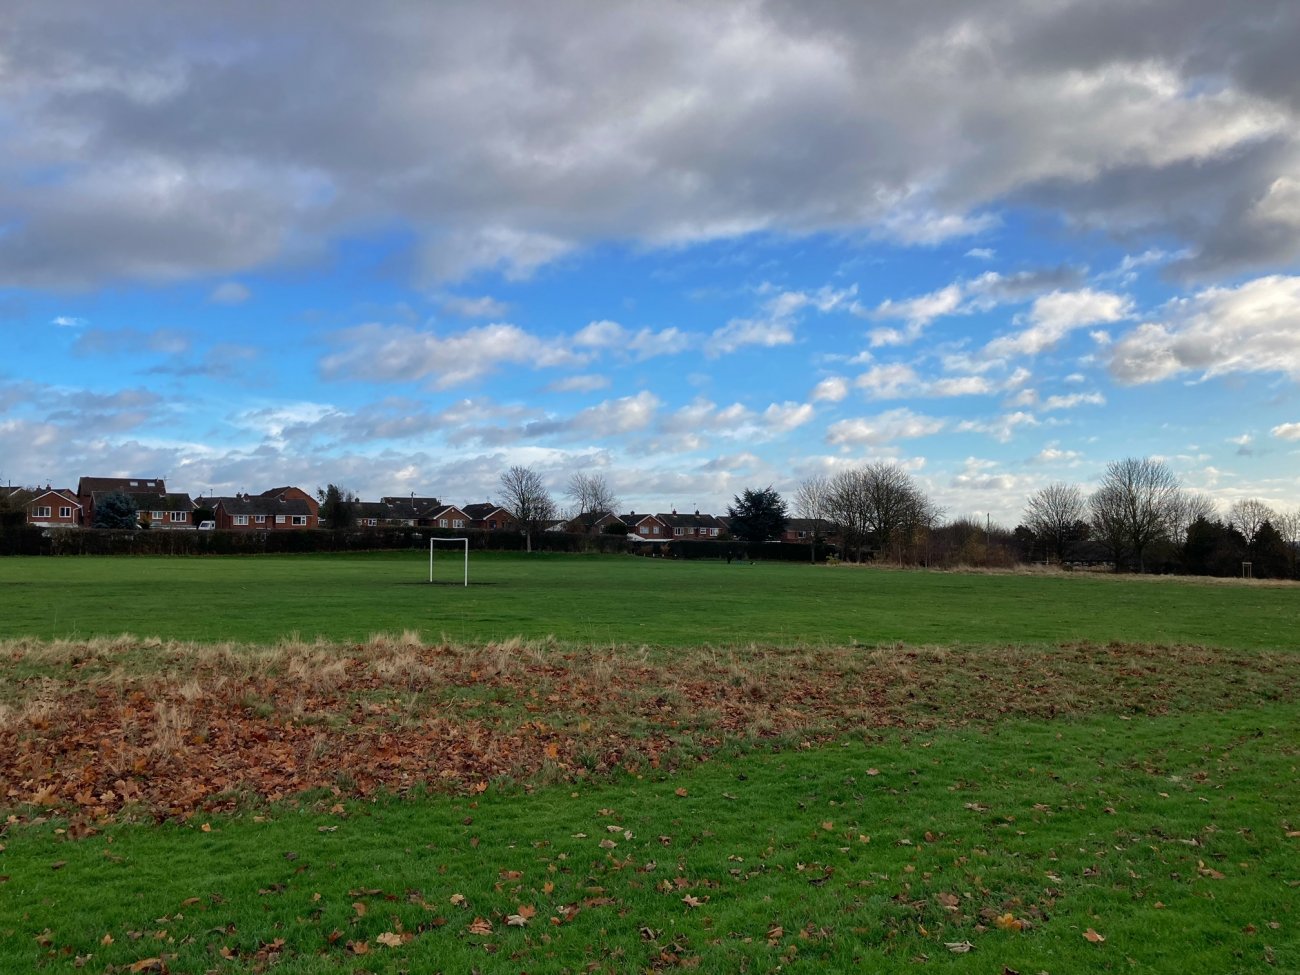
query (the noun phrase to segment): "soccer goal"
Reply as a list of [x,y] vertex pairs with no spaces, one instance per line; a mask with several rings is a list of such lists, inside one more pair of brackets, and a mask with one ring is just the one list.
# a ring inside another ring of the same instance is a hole
[[464,562],[463,570],[464,586],[468,588],[468,562],[469,540],[466,536],[461,538],[430,538],[429,557],[429,582],[434,583],[434,557],[435,547],[439,544],[463,544]]

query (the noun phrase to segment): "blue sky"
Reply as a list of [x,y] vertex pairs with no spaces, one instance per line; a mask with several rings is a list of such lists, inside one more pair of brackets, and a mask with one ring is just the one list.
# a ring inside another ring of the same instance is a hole
[[367,498],[412,492],[462,503],[491,499],[506,466],[535,466],[560,498],[573,472],[603,473],[627,510],[721,509],[745,486],[791,491],[803,477],[883,459],[903,464],[950,516],[985,514],[1013,526],[1029,493],[1055,480],[1092,486],[1108,460],[1155,455],[1224,508],[1247,496],[1294,508],[1300,433],[1300,14],[1293,3],[1123,2],[803,3],[752,2],[669,5],[552,4],[542,20],[528,4],[373,5],[362,21],[346,3],[177,5],[19,2],[0,43],[0,481],[72,486],[80,475],[162,476],[192,494],[340,483]]

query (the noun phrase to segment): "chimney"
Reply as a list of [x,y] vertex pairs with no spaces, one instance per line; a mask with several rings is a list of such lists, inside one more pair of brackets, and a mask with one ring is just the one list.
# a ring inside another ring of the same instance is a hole
[[700,516],[700,512],[698,508],[694,512],[696,516]]
[[672,509],[671,514],[676,517],[677,513],[676,509]]

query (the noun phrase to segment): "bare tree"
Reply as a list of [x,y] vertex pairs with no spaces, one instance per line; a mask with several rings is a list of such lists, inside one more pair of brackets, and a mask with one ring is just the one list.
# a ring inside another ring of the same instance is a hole
[[1211,497],[1203,493],[1183,492],[1179,497],[1170,525],[1170,536],[1173,543],[1181,548],[1186,544],[1189,528],[1199,520],[1209,522],[1215,520],[1218,514],[1217,504]]
[[577,509],[574,515],[581,515],[596,512],[605,512],[614,513],[619,503],[617,497],[603,475],[578,472],[570,477],[566,489],[567,496],[572,499]]
[[1284,544],[1287,554],[1292,577],[1296,576],[1297,557],[1300,552],[1300,509],[1292,509],[1278,513],[1277,518],[1274,523]]
[[530,468],[516,465],[504,472],[500,478],[502,498],[500,505],[509,512],[524,530],[526,539],[526,550],[531,552],[531,536],[547,521],[554,517],[555,505],[540,475]]
[[1080,520],[1085,511],[1085,500],[1081,489],[1075,485],[1059,482],[1048,485],[1031,495],[1024,510],[1025,524],[1037,535],[1046,539],[1059,562],[1064,558],[1065,545],[1074,539],[1075,523]]
[[1137,561],[1139,571],[1144,571],[1144,556],[1152,542],[1168,536],[1181,496],[1178,479],[1166,463],[1149,458],[1128,458],[1109,463],[1098,489],[1089,500],[1095,534],[1112,549],[1118,572],[1125,554]]
[[1241,533],[1248,545],[1254,544],[1257,535],[1264,522],[1272,522],[1276,528],[1277,512],[1261,500],[1252,498],[1239,501],[1231,506],[1228,513],[1228,524]]
[[869,541],[883,554],[894,548],[901,555],[901,546],[909,541],[920,528],[933,522],[938,513],[907,472],[897,465],[880,462],[861,468],[842,471],[830,479],[829,510],[831,519],[845,539],[846,546],[855,546],[859,562]]
[[811,559],[815,563],[817,542],[830,513],[831,482],[827,476],[819,474],[809,477],[800,483],[793,497],[794,508],[800,517],[811,520],[813,524]]

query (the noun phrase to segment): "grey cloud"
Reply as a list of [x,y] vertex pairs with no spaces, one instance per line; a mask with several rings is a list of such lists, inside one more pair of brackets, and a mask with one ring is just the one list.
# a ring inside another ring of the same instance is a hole
[[1191,249],[1187,273],[1290,261],[1295,237],[1239,219],[1278,177],[1297,170],[1300,14],[1286,0],[1121,2],[998,0],[853,4],[811,0],[631,7],[558,0],[541,19],[530,4],[450,5],[371,4],[362,18],[343,0],[307,3],[118,4],[109,17],[93,0],[10,4],[0,47],[8,141],[0,175],[0,285],[74,287],[121,279],[169,280],[317,258],[339,237],[409,227],[420,274],[448,280],[488,266],[518,275],[597,241],[630,240],[652,245],[724,238],[759,230],[780,233],[865,230],[906,241],[971,232],[994,219],[988,210],[1010,202],[1064,217],[1069,226],[1127,237],[1177,238]]

